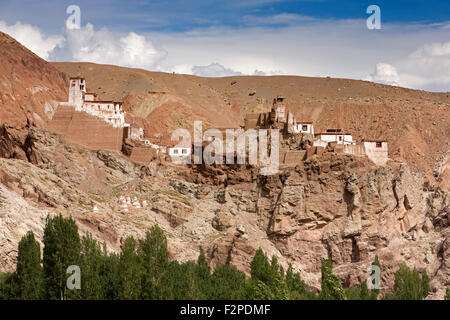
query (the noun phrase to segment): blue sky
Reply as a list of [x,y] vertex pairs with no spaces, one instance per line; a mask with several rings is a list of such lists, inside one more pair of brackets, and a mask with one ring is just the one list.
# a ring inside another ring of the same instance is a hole
[[[27,0],[1,0],[0,5],[0,19],[12,24],[18,20],[41,26],[43,30],[50,32],[59,29],[66,18],[65,9],[68,5],[75,4],[82,8],[83,19],[99,25],[106,26],[113,30],[182,32],[197,28],[224,26],[240,28],[246,26],[246,16],[264,17],[286,13],[312,17],[319,19],[360,19],[368,16],[365,11],[370,4],[377,4],[382,10],[383,21],[387,23],[438,23],[450,20],[450,0],[430,0],[426,1],[412,0],[365,1],[357,0],[251,0],[247,1],[237,0],[196,0],[192,1],[180,0],[154,0],[150,1],[138,0],[116,1],[118,0],[76,1],[49,0],[45,1]],[[282,23],[273,27],[282,27]]]
[[[187,1],[183,0],[162,1],[126,0],[67,1],[63,0],[0,0],[0,30],[9,33],[44,59],[55,61],[86,61],[144,68],[150,70],[196,74],[204,76],[220,76],[246,74],[292,74],[312,76],[330,76],[360,79],[435,91],[450,91],[450,1],[385,0],[381,1],[331,0],[230,0],[226,1],[210,0]],[[69,31],[65,29],[66,8],[73,3],[81,8],[81,30]],[[366,28],[367,6],[377,4],[381,10],[382,30],[370,30]]]

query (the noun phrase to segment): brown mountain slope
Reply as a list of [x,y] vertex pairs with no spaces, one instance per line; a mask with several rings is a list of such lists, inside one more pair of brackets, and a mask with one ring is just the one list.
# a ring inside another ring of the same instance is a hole
[[58,101],[62,101],[66,99],[67,93],[67,76],[63,73],[44,60],[40,58],[8,35],[0,32],[0,125],[5,123],[15,127],[22,127],[27,124],[34,125],[38,127],[44,127],[47,120],[53,113]]
[[390,86],[355,80],[290,76],[272,76],[268,77],[254,76],[215,78],[203,78],[194,76],[151,72],[143,70],[93,64],[89,63],[53,63],[57,68],[73,76],[80,75],[85,76],[91,89],[109,98],[125,100],[125,106],[132,115],[147,118],[146,133],[150,137],[155,133],[162,132],[166,143],[170,138],[170,132],[177,127],[191,128],[193,120],[202,120],[206,122],[205,127],[212,126],[220,127],[229,126],[234,127],[242,123],[246,113],[266,111],[270,110],[272,99],[279,94],[285,96],[288,106],[300,120],[314,120],[316,133],[331,127],[340,127],[349,132],[358,140],[365,138],[379,138],[388,140],[390,158],[407,162],[414,170],[422,173],[433,183],[446,185],[445,178],[448,174],[448,155],[450,140],[450,93],[433,93]]

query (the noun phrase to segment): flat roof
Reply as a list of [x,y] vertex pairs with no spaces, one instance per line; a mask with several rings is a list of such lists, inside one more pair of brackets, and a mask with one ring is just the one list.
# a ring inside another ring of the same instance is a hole
[[319,135],[351,135],[350,133],[336,132],[325,132],[321,133],[317,133],[315,134],[316,136]]
[[116,103],[112,101],[108,101],[102,100],[104,101],[100,100],[95,100],[97,101],[86,101],[89,102],[102,104],[105,103],[110,103],[108,104],[112,103]]
[[375,139],[362,139],[363,142],[388,142],[387,140]]

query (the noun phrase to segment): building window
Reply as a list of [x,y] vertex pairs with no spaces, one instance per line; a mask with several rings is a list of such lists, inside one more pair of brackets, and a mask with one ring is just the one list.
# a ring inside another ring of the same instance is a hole
[[303,125],[302,128],[303,131],[307,131],[307,125]]
[[182,149],[182,153],[185,154],[187,154],[187,150],[186,149]]
[[178,149],[174,149],[173,153],[174,151],[174,154],[178,154]]
[[377,148],[381,148],[382,146],[382,142],[376,142],[376,146]]
[[339,141],[342,141],[342,136],[339,136]]

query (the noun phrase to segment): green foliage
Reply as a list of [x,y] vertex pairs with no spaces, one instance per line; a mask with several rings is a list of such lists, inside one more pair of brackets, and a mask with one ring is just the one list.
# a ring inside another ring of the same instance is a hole
[[270,283],[272,280],[272,268],[267,257],[260,247],[256,252],[250,266],[251,268],[251,278],[254,280],[258,280],[266,284]]
[[43,270],[41,264],[40,244],[35,239],[33,232],[29,231],[20,241],[18,247],[18,252],[16,272],[15,278],[18,292],[18,298],[25,300],[37,300],[43,298],[44,291],[43,280]]
[[0,300],[14,300],[19,298],[19,291],[17,287],[17,283],[16,274],[14,273],[4,273],[0,274]]
[[348,288],[344,289],[345,295],[347,300],[376,300],[377,298],[378,293],[374,290],[369,290],[365,281],[362,281],[360,285],[355,288]]
[[446,300],[450,300],[450,288],[446,288],[446,292],[444,300],[445,299]]
[[[322,260],[322,289],[319,295],[308,288],[298,272],[295,272],[290,264],[285,272],[275,255],[269,259],[260,247],[256,252],[250,266],[251,277],[247,278],[244,273],[229,265],[218,265],[214,270],[210,269],[205,252],[201,250],[196,262],[191,261],[183,263],[170,260],[167,245],[167,240],[162,229],[155,225],[140,242],[129,236],[125,241],[120,254],[108,253],[105,242],[103,246],[88,233],[80,240],[77,226],[73,219],[59,216],[47,217],[44,233],[44,245],[42,267],[40,259],[40,247],[32,232],[27,233],[19,243],[16,272],[0,274],[0,300],[27,299],[82,299],[91,300],[104,299],[108,300],[127,299],[164,299],[187,300],[209,299],[232,300],[284,300],[288,299],[309,300],[316,299],[339,300],[345,299],[366,300],[377,299],[378,290],[369,291],[365,281],[355,288],[343,289],[339,279],[332,271],[331,260]],[[403,264],[395,275],[395,284],[394,293],[385,295],[383,299],[423,299],[429,292],[428,276],[425,270],[421,276],[416,269],[411,271]],[[66,290],[67,268],[71,265],[78,265],[81,270],[81,290]],[[450,290],[447,288],[446,299],[450,299]],[[373,265],[380,265],[376,256]]]
[[161,278],[166,271],[169,263],[167,244],[167,240],[162,229],[155,225],[151,230],[151,232],[147,232],[144,240],[140,241],[138,253],[139,262],[142,268],[142,299],[162,299],[163,297],[161,282]]
[[[380,268],[380,272],[381,270],[381,265],[379,261],[378,255],[376,255],[375,258],[374,262],[371,264],[377,266]],[[378,297],[379,293],[379,289],[373,289],[372,292],[373,295],[375,295],[375,297]],[[381,279],[381,272],[380,274],[380,281]]]
[[422,288],[422,297],[425,298],[429,295],[429,280],[428,275],[426,270],[424,270],[422,274],[422,284],[421,282]]
[[421,300],[427,296],[429,292],[428,276],[425,270],[422,274],[422,278],[416,267],[412,271],[403,263],[395,274],[395,278],[394,291],[392,294],[386,294],[382,299],[389,300]]
[[208,263],[207,263],[205,254],[202,248],[201,250],[198,259],[196,268],[196,272],[195,277],[199,287],[201,299],[207,299],[211,294],[211,289],[212,283],[211,274]]
[[322,260],[322,277],[320,297],[323,300],[346,300],[345,293],[339,279],[332,271],[332,263],[329,259],[327,260]]
[[77,226],[75,222],[72,218],[63,218],[60,214],[53,217],[47,216],[43,240],[44,244],[43,259],[43,266],[46,290],[46,298],[61,300],[74,298],[76,294],[76,290],[66,290],[66,283],[68,275],[66,274],[67,268],[71,265],[80,265],[80,249],[81,245]]
[[83,299],[90,300],[95,300],[102,299],[102,280],[100,271],[102,267],[102,250],[100,244],[95,239],[94,240],[89,232],[82,238],[81,245],[81,264],[82,278],[81,295]]
[[211,280],[211,289],[209,298],[216,300],[230,300],[241,299],[243,295],[244,287],[245,289],[246,278],[244,273],[239,271],[234,267],[227,265],[221,265],[216,267],[212,275]]
[[121,300],[137,300],[141,298],[141,289],[142,271],[140,263],[139,258],[136,252],[136,240],[132,237],[127,237],[126,239],[119,258],[119,265],[118,270],[119,274],[118,285],[118,298]]

